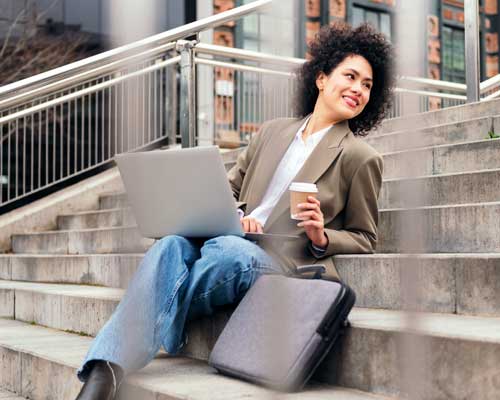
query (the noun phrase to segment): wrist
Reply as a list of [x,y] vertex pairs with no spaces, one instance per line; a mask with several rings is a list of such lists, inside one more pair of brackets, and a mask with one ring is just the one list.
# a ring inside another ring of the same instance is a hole
[[320,240],[315,242],[316,241],[312,241],[312,243],[315,247],[323,249],[325,250],[329,243],[329,242],[328,238],[324,232]]

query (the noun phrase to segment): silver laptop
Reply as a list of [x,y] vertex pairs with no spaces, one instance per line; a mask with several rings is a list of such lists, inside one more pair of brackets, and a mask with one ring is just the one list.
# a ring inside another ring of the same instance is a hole
[[173,234],[189,237],[213,237],[223,235],[235,235],[255,240],[267,237],[286,239],[297,239],[297,235],[243,233],[235,202],[218,147],[212,146],[184,149],[161,150],[121,154],[115,157],[127,194],[128,200],[140,231],[144,237],[159,238]]

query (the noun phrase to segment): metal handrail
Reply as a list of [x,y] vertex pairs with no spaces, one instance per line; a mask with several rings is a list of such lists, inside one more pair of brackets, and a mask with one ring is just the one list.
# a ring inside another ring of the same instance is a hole
[[53,107],[78,98],[84,96],[88,95],[113,86],[121,82],[162,69],[167,66],[179,63],[180,59],[180,55],[164,61],[131,73],[120,76],[78,91],[62,96],[28,108],[23,109],[19,111],[0,118],[0,125],[29,115],[48,108]]
[[25,79],[0,87],[0,101],[15,94],[51,83],[61,79],[68,78],[71,82],[71,76],[77,74],[99,67],[103,65],[132,55],[145,49],[155,48],[174,41],[194,35],[206,30],[211,29],[268,7],[272,2],[272,0],[257,0],[252,3],[235,8],[158,34],[99,54]]
[[120,67],[126,66],[135,60],[146,59],[166,52],[175,48],[175,42],[170,42],[161,46],[118,60],[109,63],[86,71],[81,72],[69,77],[49,83],[43,86],[35,88],[29,91],[14,95],[0,101],[0,109],[14,106],[29,101],[33,99],[53,92],[91,79],[113,71]]
[[284,66],[300,66],[307,60],[299,58],[279,56],[253,51],[210,44],[198,43],[193,50],[197,53],[209,55],[220,56],[231,58],[236,58],[242,60],[261,62],[268,64],[276,64]]
[[438,90],[448,90],[462,93],[466,93],[466,85],[464,84],[453,82],[438,80],[427,78],[401,76],[398,80],[398,82],[405,83],[413,84],[421,88],[426,88]]
[[481,93],[483,93],[495,87],[500,85],[500,74],[497,75],[486,80],[480,83],[480,89]]

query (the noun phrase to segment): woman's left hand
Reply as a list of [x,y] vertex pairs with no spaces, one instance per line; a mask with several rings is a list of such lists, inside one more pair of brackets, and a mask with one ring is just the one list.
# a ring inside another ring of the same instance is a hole
[[308,196],[308,202],[299,204],[298,206],[301,211],[297,216],[298,218],[304,220],[297,224],[301,227],[304,227],[306,235],[307,235],[314,245],[320,248],[325,248],[328,244],[328,240],[324,232],[324,217],[320,207],[320,201],[312,196]]

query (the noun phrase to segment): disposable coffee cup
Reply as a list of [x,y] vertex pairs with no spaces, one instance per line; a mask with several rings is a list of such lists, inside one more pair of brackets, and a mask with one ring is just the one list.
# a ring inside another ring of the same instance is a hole
[[293,182],[289,187],[290,195],[290,202],[291,218],[295,220],[302,220],[296,216],[301,212],[305,211],[298,208],[298,204],[304,203],[308,202],[307,198],[310,196],[317,197],[318,191],[316,184],[310,183],[297,182]]

